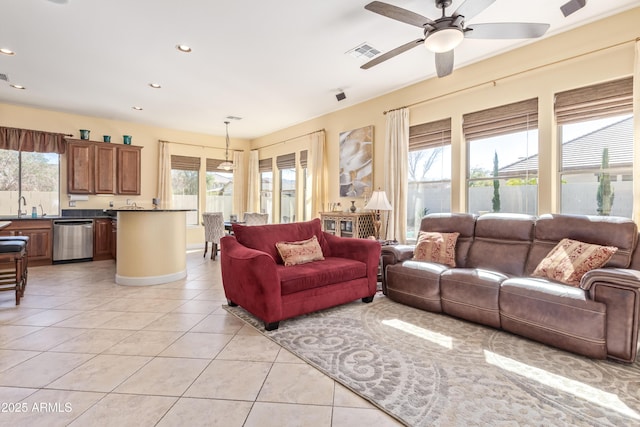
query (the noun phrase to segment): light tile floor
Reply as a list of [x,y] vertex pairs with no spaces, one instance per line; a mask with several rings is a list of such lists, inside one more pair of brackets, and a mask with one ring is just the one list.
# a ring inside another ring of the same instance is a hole
[[227,313],[221,306],[226,303],[221,282],[220,261],[202,257],[201,250],[187,253],[188,276],[185,280],[149,287],[127,287],[114,284],[115,266],[113,260],[29,268],[29,286],[18,308],[12,292],[0,292],[0,425],[23,426],[243,426],[335,426],[399,426],[394,419]]

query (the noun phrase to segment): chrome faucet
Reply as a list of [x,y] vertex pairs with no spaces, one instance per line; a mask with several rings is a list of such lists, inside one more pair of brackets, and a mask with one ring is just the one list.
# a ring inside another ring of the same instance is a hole
[[45,213],[43,208],[41,204],[39,204],[39,207],[41,211],[41,217],[47,216],[46,215],[46,213]]
[[18,200],[18,218],[19,218],[24,214],[27,212],[22,212],[21,209],[20,201],[22,200],[22,206],[26,206],[26,199],[24,196],[20,196]]

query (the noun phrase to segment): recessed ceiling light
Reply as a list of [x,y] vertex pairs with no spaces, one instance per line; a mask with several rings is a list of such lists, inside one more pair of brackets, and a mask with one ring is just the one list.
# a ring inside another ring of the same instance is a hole
[[15,52],[7,48],[0,48],[0,53],[11,56],[15,55]]
[[155,88],[156,89],[161,88],[161,85],[157,83],[149,83],[149,85],[151,88]]
[[192,50],[189,46],[181,44],[179,44],[175,46],[179,51],[187,53],[190,53]]
[[143,109],[142,107],[138,106],[134,106],[131,108],[138,111],[142,111]]
[[10,86],[16,89],[23,90],[27,88],[21,85],[15,84],[10,84]]

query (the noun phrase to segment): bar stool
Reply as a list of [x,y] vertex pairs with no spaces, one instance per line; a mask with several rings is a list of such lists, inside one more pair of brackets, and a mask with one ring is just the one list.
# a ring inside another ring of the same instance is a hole
[[20,299],[24,294],[24,289],[26,285],[26,275],[27,243],[23,240],[12,240],[2,239],[0,242],[0,264],[14,264],[14,267],[3,267],[0,271],[0,291],[8,291],[15,290],[16,300],[16,305],[20,305]]
[[28,265],[29,243],[29,236],[17,235],[11,236],[0,236],[0,241],[22,241],[26,244],[24,261],[23,265],[23,269],[22,280],[23,282],[21,286],[22,291],[21,292],[22,296],[24,296],[24,291],[26,287],[27,283],[28,273]]

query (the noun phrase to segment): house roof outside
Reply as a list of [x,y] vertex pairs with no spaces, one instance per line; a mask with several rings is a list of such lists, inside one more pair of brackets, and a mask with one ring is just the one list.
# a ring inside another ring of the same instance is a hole
[[[562,146],[562,153],[565,171],[570,170],[599,169],[602,161],[602,153],[604,148],[609,148],[609,168],[631,167],[633,155],[633,117],[629,117],[566,142]],[[539,156],[536,154],[499,169],[501,175],[521,175],[526,172],[535,173],[538,169]],[[615,150],[610,145],[611,141],[616,141]]]

